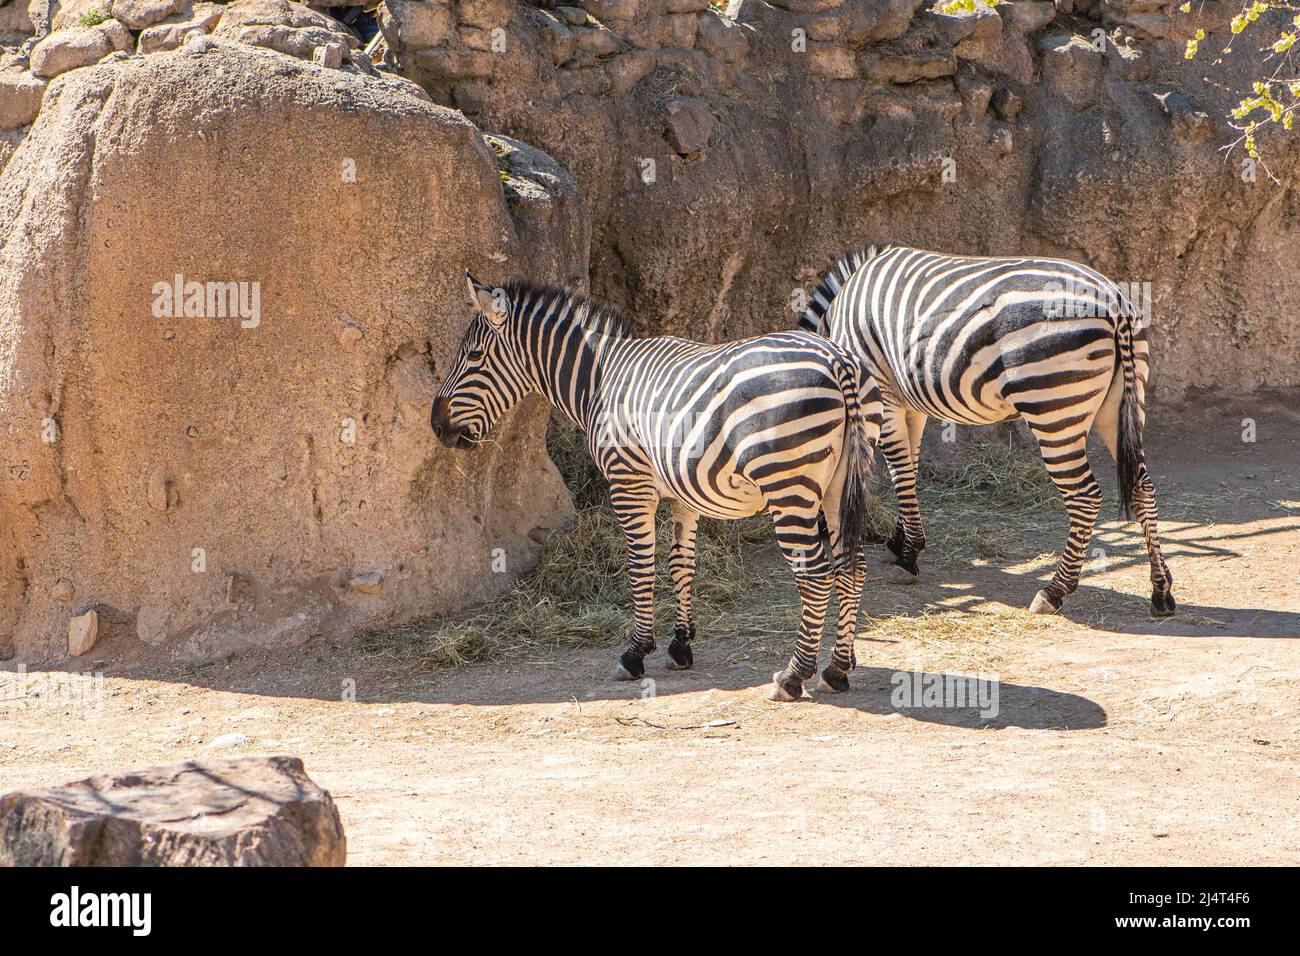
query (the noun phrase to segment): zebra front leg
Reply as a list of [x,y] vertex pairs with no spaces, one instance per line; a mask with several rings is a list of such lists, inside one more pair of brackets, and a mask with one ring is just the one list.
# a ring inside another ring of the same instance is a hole
[[691,599],[696,566],[696,536],[700,515],[675,500],[672,504],[672,515],[674,523],[674,542],[671,549],[669,563],[676,594],[674,637],[668,648],[669,661],[666,666],[670,669],[690,669],[693,665],[693,654],[691,646],[696,634]]
[[1086,434],[1062,447],[1055,446],[1050,432],[1038,435],[1043,458],[1052,481],[1064,498],[1070,524],[1067,543],[1051,582],[1035,596],[1029,608],[1033,613],[1052,614],[1059,610],[1065,597],[1076,590],[1082,565],[1092,535],[1102,498],[1101,490],[1092,473],[1086,456]]
[[818,515],[816,511],[772,509],[778,544],[794,573],[801,600],[801,618],[795,652],[786,668],[773,674],[774,684],[768,694],[769,700],[792,701],[802,696],[803,683],[816,673],[817,659],[832,582],[829,560],[818,527]]
[[636,680],[645,674],[644,658],[655,650],[653,611],[653,600],[655,576],[655,515],[659,496],[651,489],[643,486],[623,487],[611,483],[611,504],[625,536],[628,554],[628,579],[634,607],[634,626],[627,645],[613,673],[615,680]]

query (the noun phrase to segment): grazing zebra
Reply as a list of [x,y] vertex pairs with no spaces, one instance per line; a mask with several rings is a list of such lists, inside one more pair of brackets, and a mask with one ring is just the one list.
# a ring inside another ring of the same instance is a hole
[[[825,692],[845,691],[854,662],[853,639],[865,567],[859,556],[866,536],[868,479],[881,422],[881,396],[857,360],[823,337],[797,330],[720,345],[704,345],[676,338],[637,338],[623,333],[617,311],[565,290],[516,281],[492,289],[466,273],[475,314],[432,408],[431,425],[439,440],[448,447],[469,448],[481,443],[504,412],[529,393],[540,393],[587,433],[590,453],[610,484],[611,504],[626,538],[635,624],[613,677],[628,681],[644,675],[644,657],[655,649],[652,608],[655,573],[655,516],[660,499],[670,499],[675,534],[669,563],[677,597],[675,631],[668,652],[670,669],[691,668],[695,630],[691,604],[697,524],[701,516],[733,520],[767,511],[772,514],[779,546],[794,571],[802,604],[797,648],[786,670],[775,673],[771,699],[794,700],[815,671],[830,590],[836,585],[840,598],[836,647],[818,686]],[[825,518],[828,542],[819,531],[819,515]]]
[[1035,595],[1030,610],[1053,614],[1075,589],[1102,498],[1086,457],[1086,439],[1095,426],[1118,465],[1120,506],[1125,517],[1136,510],[1150,558],[1153,616],[1173,615],[1172,579],[1158,543],[1155,495],[1141,443],[1149,352],[1143,322],[1114,283],[1084,265],[1056,259],[950,256],[902,246],[882,246],[847,252],[823,276],[798,326],[823,333],[864,360],[883,393],[886,409],[881,441],[899,503],[899,518],[889,545],[896,583],[914,582],[925,541],[915,489],[922,432],[928,417],[963,424],[990,424],[1022,416],[1036,438],[1050,477],[1064,498],[1070,521],[1068,541],[1050,584]]

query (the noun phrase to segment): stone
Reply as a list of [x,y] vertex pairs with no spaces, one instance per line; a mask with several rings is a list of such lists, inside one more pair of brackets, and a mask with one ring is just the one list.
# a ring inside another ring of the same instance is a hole
[[344,321],[339,323],[336,335],[339,342],[345,350],[349,350],[362,340],[363,336],[363,331],[356,324],[349,321]]
[[644,46],[649,49],[668,48],[678,50],[689,50],[694,47],[696,40],[698,17],[694,14],[665,14],[647,20],[639,29],[627,32],[629,41],[638,46]]
[[158,467],[150,473],[147,490],[147,500],[151,509],[160,514],[164,514],[175,509],[179,504],[179,493],[174,484],[168,479],[165,469]]
[[538,11],[538,16],[543,19],[545,35],[550,46],[552,63],[562,64],[567,62],[573,58],[577,49],[577,33],[558,18],[545,11]]
[[199,2],[193,4],[188,15],[183,12],[145,29],[140,33],[137,46],[138,53],[146,54],[175,49],[183,45],[187,36],[192,33],[203,34],[209,33],[220,20],[225,8],[217,3]]
[[953,48],[953,52],[959,59],[975,65],[993,76],[1012,79],[1021,84],[1028,84],[1033,78],[1034,62],[1027,43],[1022,37],[1004,34],[986,38],[968,38]]
[[663,0],[663,12],[670,14],[683,14],[702,13],[710,9],[709,0]]
[[247,745],[250,739],[247,734],[241,733],[229,733],[218,736],[210,742],[209,746],[214,749],[231,749],[242,746]]
[[963,105],[964,112],[972,119],[979,119],[988,111],[995,88],[992,83],[974,71],[966,70],[958,75],[955,82]]
[[212,32],[213,36],[230,38],[249,45],[264,47],[302,59],[313,59],[316,48],[337,42],[349,50],[358,46],[360,42],[336,20],[291,0],[236,0],[229,4]]
[[509,23],[514,12],[514,0],[457,0],[456,7],[458,21],[462,26],[467,25],[486,30],[504,27]]
[[181,12],[184,0],[112,0],[110,11],[115,19],[131,30],[142,30]]
[[899,38],[906,33],[916,13],[927,0],[855,0],[844,5],[844,40],[853,44],[858,44]]
[[1176,91],[1152,94],[1165,116],[1169,118],[1175,138],[1189,145],[1198,144],[1208,139],[1213,131],[1214,124],[1207,112],[1191,99],[1185,95]]
[[28,71],[12,66],[0,71],[0,130],[8,130],[29,125],[34,121],[39,112],[48,81]]
[[582,7],[592,16],[604,24],[629,24],[636,18],[639,11],[640,0],[580,0],[578,5]]
[[129,51],[134,43],[130,33],[114,20],[92,27],[76,27],[52,33],[34,46],[30,58],[31,73],[38,78],[49,79],[75,69],[93,64],[116,51]]
[[1044,38],[1040,44],[1042,51],[1042,81],[1045,89],[1074,109],[1081,109],[1095,104],[1099,98],[1103,64],[1101,55],[1084,36],[1075,35],[1056,35]]
[[972,11],[958,11],[951,13],[944,13],[937,9],[928,10],[925,20],[930,24],[938,38],[945,44],[953,46],[968,38],[979,40],[989,39],[1001,35],[1003,22],[997,11],[988,6],[978,6]]
[[1039,0],[1013,0],[1013,2],[1000,4],[997,9],[1008,31],[1020,35],[1030,35],[1036,33],[1052,22],[1058,12],[1052,3]]
[[346,47],[340,43],[328,43],[314,49],[313,62],[321,66],[332,69],[338,69],[342,67]]
[[707,104],[702,100],[690,97],[679,97],[668,101],[665,105],[666,132],[670,144],[676,153],[685,156],[698,152],[706,146],[714,127],[714,118]]
[[746,29],[734,22],[709,11],[700,15],[697,24],[697,45],[707,54],[730,63],[737,63],[744,59],[748,51],[749,41]]
[[54,600],[64,603],[71,602],[75,596],[75,589],[72,583],[66,579],[61,578],[56,583],[51,590],[51,596]]
[[92,609],[71,619],[68,628],[68,655],[74,657],[83,655],[93,648],[98,636],[98,614],[96,610]]
[[[81,26],[81,17],[92,12],[108,13],[111,8],[111,0],[56,0],[54,13],[50,21],[50,28],[52,32],[71,29]],[[30,0],[28,7],[29,16],[35,17],[39,13],[43,14],[47,0]]]
[[339,815],[330,795],[307,776],[301,760],[291,756],[245,757],[206,760],[123,773],[102,775],[57,787],[14,792],[0,798],[0,866],[123,867],[164,866],[343,866],[346,861],[346,840]]
[[807,63],[806,68],[810,75],[826,79],[852,79],[858,76],[857,62],[852,47],[836,43],[808,41],[805,53],[795,55],[805,58]]
[[456,20],[448,3],[423,0],[387,0],[379,6],[377,13],[379,26],[391,49],[399,52],[426,49],[443,45],[454,39],[456,35]]
[[593,28],[576,30],[576,50],[580,54],[596,57],[610,56],[619,52],[623,47],[622,41],[613,33],[602,26],[597,26]]
[[556,14],[569,25],[574,26],[581,26],[586,24],[588,20],[588,15],[587,11],[579,7],[559,6],[554,9]]
[[0,4],[0,38],[10,38],[14,40],[33,35],[35,31],[35,26],[29,12],[27,3],[22,0],[14,0],[6,4]]
[[[497,424],[491,454],[442,449],[429,428],[430,402],[472,316],[463,299],[464,268],[572,285],[586,277],[589,215],[574,178],[540,152],[532,168],[516,162],[508,200],[496,158],[474,125],[401,79],[325,70],[271,51],[202,35],[179,50],[71,72],[50,85],[39,119],[0,173],[0,552],[0,568],[25,567],[23,576],[0,571],[0,642],[27,662],[60,662],[66,656],[68,605],[51,600],[46,585],[76,568],[77,599],[136,620],[120,636],[149,654],[186,663],[355,634],[360,628],[454,611],[497,594],[535,563],[545,536],[572,516],[571,498],[545,451],[546,406],[527,400]],[[355,568],[403,568],[366,599],[334,586]],[[227,607],[221,575],[255,570],[260,600]],[[175,311],[174,282],[206,286],[199,317]],[[59,442],[47,445],[38,426],[61,395]],[[349,350],[342,349],[335,329],[342,314],[366,332]],[[251,327],[227,306],[226,283],[242,284]],[[504,548],[511,575],[489,573],[493,548]],[[337,263],[365,260],[368,280],[361,284]],[[229,204],[213,196],[257,196],[232,219]],[[338,225],[297,230],[286,247],[285,223]],[[284,156],[311,175],[285,176]],[[356,441],[343,441],[344,418],[355,421]],[[141,171],[166,170],[166,190]],[[213,44],[203,56],[189,52],[198,39]],[[10,462],[23,462],[22,481],[10,478]]]
[[375,570],[354,575],[349,581],[349,587],[354,591],[361,594],[374,595],[381,594],[383,573]]
[[1014,120],[1019,114],[1024,106],[1021,96],[1012,90],[1005,88],[999,88],[992,97],[992,105],[999,118],[1005,121]]
[[656,59],[654,54],[647,51],[636,50],[617,55],[605,62],[604,68],[611,81],[611,92],[620,96],[629,92],[654,70]]
[[894,55],[872,51],[862,51],[858,61],[861,75],[872,82],[881,83],[908,84],[919,81],[952,76],[956,73],[956,61],[951,52],[935,52],[916,56]]

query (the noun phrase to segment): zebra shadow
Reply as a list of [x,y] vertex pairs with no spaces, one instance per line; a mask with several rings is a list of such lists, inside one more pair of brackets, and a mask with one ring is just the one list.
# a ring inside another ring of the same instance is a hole
[[[1201,575],[1207,570],[1242,558],[1239,542],[1296,533],[1300,523],[1285,522],[1273,527],[1244,529],[1225,523],[1209,532],[1200,524],[1188,521],[1166,521],[1164,534],[1165,556],[1174,573],[1174,594],[1179,604],[1175,617],[1153,618],[1149,612],[1148,557],[1139,531],[1110,524],[1099,529],[1093,544],[1106,555],[1105,573],[1138,570],[1138,577],[1125,573],[1126,584],[1112,586],[1110,580],[1098,580],[1092,567],[1086,564],[1076,592],[1067,598],[1058,616],[1082,626],[1109,633],[1161,637],[1215,637],[1300,638],[1300,612],[1255,606],[1243,600],[1237,607],[1197,602]],[[1023,610],[1050,578],[1055,560],[1039,560],[1040,567],[1016,569],[999,566],[1000,558],[977,561],[941,554],[942,543],[937,541],[932,562],[923,565],[921,580],[905,589],[882,582],[866,593],[884,613],[909,613],[921,608],[968,612],[988,603]],[[1225,585],[1210,576],[1204,582],[1222,593]]]
[[851,690],[839,695],[817,694],[818,703],[850,708],[878,715],[897,715],[919,721],[971,729],[1090,730],[1107,726],[1107,711],[1094,701],[1080,695],[1002,681],[994,675],[897,670],[861,665],[851,673]]

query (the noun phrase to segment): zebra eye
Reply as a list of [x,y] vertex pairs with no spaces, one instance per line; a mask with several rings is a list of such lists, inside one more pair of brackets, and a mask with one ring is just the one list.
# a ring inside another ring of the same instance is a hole
[[483,350],[478,349],[467,351],[467,359],[474,362],[477,362],[482,360],[485,354]]

